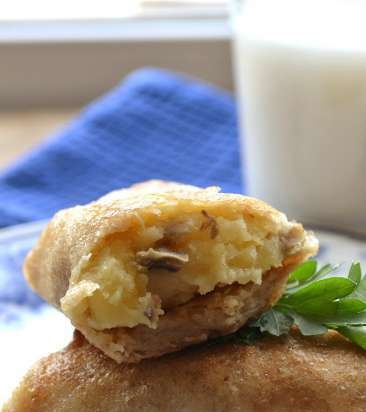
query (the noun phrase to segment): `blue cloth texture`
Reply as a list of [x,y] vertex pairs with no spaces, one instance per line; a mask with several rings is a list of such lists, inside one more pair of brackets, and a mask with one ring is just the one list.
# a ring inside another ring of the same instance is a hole
[[132,74],[118,87],[83,110],[78,117],[62,130],[0,174],[0,227],[51,217],[59,209],[91,201],[111,190],[128,186],[133,183],[154,178],[173,180],[202,186],[219,185],[224,191],[242,192],[239,160],[238,139],[235,102],[230,94],[188,78],[157,69],[143,69]]

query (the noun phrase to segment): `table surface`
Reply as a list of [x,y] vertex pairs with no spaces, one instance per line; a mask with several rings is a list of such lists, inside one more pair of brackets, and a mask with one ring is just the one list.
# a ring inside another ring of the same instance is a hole
[[67,122],[77,113],[79,109],[74,107],[69,107],[65,108],[45,109],[37,109],[18,111],[6,111],[0,112],[0,169],[4,168],[17,158],[45,139],[48,135],[52,133]]

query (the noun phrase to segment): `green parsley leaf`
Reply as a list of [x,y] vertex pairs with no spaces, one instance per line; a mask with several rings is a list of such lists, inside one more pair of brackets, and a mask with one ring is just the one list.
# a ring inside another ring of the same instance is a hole
[[[304,286],[308,285],[312,283],[316,280],[320,280],[329,277],[329,275],[333,273],[338,269],[339,265],[335,265],[327,264],[323,266],[318,270],[318,271],[308,278],[303,282],[292,283],[288,283],[287,288],[287,292],[292,293],[300,289]],[[309,262],[305,262],[296,269],[294,270],[299,270],[302,266],[307,264]]]
[[254,326],[259,327],[261,332],[267,332],[273,335],[278,336],[288,333],[290,329],[293,324],[293,321],[291,317],[281,312],[274,309],[271,309],[266,312],[255,322],[250,326]]
[[356,344],[362,348],[366,350],[366,326],[344,326],[337,329],[339,333],[340,333],[346,337],[351,341]]
[[350,315],[362,312],[362,311],[366,310],[366,301],[359,299],[346,297],[338,302],[337,303],[337,315],[341,316],[344,315]]
[[360,282],[362,274],[361,270],[361,266],[359,262],[355,262],[357,263],[352,263],[351,267],[349,271],[348,278],[358,285]]
[[341,298],[346,296],[353,292],[357,285],[351,280],[347,278],[337,277],[328,278],[319,280],[307,285],[290,294],[285,295],[285,297],[281,299],[288,304],[299,304],[311,300],[315,300],[319,298],[326,300],[332,300]]
[[357,345],[366,350],[366,276],[362,276],[361,266],[359,262],[352,263],[347,275],[335,273],[339,266],[328,264],[317,270],[317,263],[313,261],[307,261],[297,268],[290,274],[287,288],[284,294],[274,307],[262,314],[259,318],[237,332],[235,340],[244,343],[252,343],[261,336],[270,335],[279,336],[288,333],[293,325],[297,326],[304,336],[325,334],[330,328],[336,330]]
[[329,318],[325,318],[322,320],[325,324],[329,325],[333,325],[334,327],[339,326],[346,325],[359,326],[366,325],[366,311],[362,311],[364,312],[357,313],[353,313],[345,315],[338,315],[334,317]]
[[319,335],[326,333],[329,329],[318,322],[302,316],[297,313],[291,311],[291,315],[294,320],[294,322],[298,327],[300,331],[304,336]]
[[363,301],[366,301],[366,276],[364,276],[360,281],[357,287],[354,292],[349,296],[353,298],[358,298]]
[[317,280],[322,279],[326,277],[338,269],[339,265],[336,265],[326,264],[317,272],[312,280],[319,279]]
[[316,318],[327,317],[331,317],[336,315],[338,311],[338,302],[327,299],[317,298],[293,303],[292,308],[295,312],[302,315]]
[[301,265],[292,272],[289,277],[288,281],[289,283],[296,282],[302,283],[304,282],[310,278],[316,273],[317,267],[317,262],[314,260],[310,260]]

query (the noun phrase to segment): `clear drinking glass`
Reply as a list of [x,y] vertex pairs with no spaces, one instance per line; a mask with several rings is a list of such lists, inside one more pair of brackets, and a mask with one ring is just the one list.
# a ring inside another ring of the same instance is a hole
[[315,225],[366,233],[366,2],[355,0],[241,0],[233,2],[234,55],[242,131],[243,164],[244,176],[249,194],[267,201],[287,213],[290,217]]

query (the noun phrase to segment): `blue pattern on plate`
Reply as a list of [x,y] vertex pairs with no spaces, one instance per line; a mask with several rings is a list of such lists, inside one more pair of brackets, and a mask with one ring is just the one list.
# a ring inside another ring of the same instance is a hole
[[16,242],[8,244],[7,246],[3,245],[0,251],[0,303],[5,304],[24,305],[32,308],[36,308],[42,304],[42,300],[34,293],[26,283],[22,273],[22,264],[27,253],[33,243],[34,239],[21,239]]

